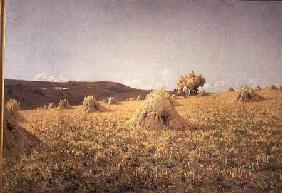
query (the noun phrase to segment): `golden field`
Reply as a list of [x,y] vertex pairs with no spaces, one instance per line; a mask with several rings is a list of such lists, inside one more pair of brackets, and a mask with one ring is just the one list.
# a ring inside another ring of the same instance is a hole
[[178,130],[163,130],[134,127],[127,123],[132,117],[142,101],[130,101],[122,102],[116,105],[104,105],[108,110],[104,112],[85,113],[81,111],[81,106],[76,106],[69,110],[22,110],[20,124],[39,139],[41,143],[21,156],[6,163],[4,177],[5,183],[4,192],[165,192],[273,192],[281,192],[282,188],[282,90],[262,90],[257,92],[266,99],[256,102],[234,102],[235,92],[214,93],[208,96],[197,96],[175,99],[178,104],[176,108],[180,115],[192,123],[194,127]]

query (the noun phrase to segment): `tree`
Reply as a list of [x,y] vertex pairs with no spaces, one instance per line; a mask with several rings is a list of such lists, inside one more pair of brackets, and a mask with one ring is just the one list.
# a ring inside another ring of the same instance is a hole
[[198,89],[199,87],[204,85],[206,81],[205,80],[201,74],[200,75],[196,75],[193,71],[189,74],[187,74],[180,77],[177,84],[178,86],[178,94],[183,95],[183,88],[186,86],[188,88],[190,95],[197,95],[199,90]]

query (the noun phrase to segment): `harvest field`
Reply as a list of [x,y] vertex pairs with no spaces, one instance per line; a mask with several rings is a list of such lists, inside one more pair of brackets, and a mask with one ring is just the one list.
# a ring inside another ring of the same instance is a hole
[[265,100],[250,102],[234,102],[235,92],[227,92],[211,94],[207,96],[194,96],[176,99],[176,108],[179,114],[191,123],[194,127],[183,129],[146,129],[128,124],[138,107],[144,101],[123,101],[114,105],[103,104],[107,110],[103,112],[86,113],[81,111],[82,106],[74,106],[68,110],[49,109],[33,110],[20,110],[20,124],[40,140],[40,144],[29,150],[19,158],[11,160],[5,164],[4,185],[4,192],[165,192],[281,192],[282,187],[282,89],[272,90],[263,89],[258,92]]

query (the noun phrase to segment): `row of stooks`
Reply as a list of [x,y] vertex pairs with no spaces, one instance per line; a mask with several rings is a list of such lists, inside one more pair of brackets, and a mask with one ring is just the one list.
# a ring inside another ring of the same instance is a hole
[[[265,89],[273,90],[277,90],[278,88],[278,87],[274,85],[270,85],[270,86],[265,87]],[[254,88],[253,89],[257,91],[261,90],[263,89],[259,86],[258,86]],[[227,90],[230,91],[235,91],[234,88],[231,87]],[[279,89],[282,89],[282,86],[280,86]],[[247,86],[242,86],[245,87]]]
[[[100,111],[104,109],[101,104],[106,104],[110,105],[114,104],[118,104],[118,101],[113,97],[108,97],[106,101],[106,99],[99,101],[98,102],[94,96],[88,96],[84,98],[82,105],[82,109],[87,112],[89,112]],[[235,101],[241,101],[245,102],[252,101],[258,101],[264,98],[255,92],[262,89],[261,87],[251,88],[247,86],[243,86],[237,90],[235,96]],[[66,99],[61,99],[57,107],[53,104],[55,103],[50,103],[39,108],[37,109],[51,109],[55,108],[62,109],[70,109],[71,107],[68,100]],[[20,108],[20,104],[17,100],[13,99],[11,99],[7,102],[6,107],[6,109],[10,112],[12,113],[18,111]],[[138,101],[142,100],[142,96],[140,94],[137,98],[133,98],[133,97],[126,99],[126,101]],[[275,90],[279,89],[274,85],[269,86],[265,89]],[[208,93],[204,91],[203,91],[199,93],[200,96],[204,96],[208,95]],[[170,96],[175,99],[177,95],[173,94]],[[228,92],[229,91],[236,91],[232,88],[229,88]],[[282,87],[279,88],[282,89]]]
[[[189,128],[193,127],[188,121],[179,115],[175,107],[176,103],[173,96],[171,95],[163,89],[157,89],[159,90],[154,90],[146,96],[145,100],[139,106],[134,116],[129,121],[130,125],[134,125],[139,126],[150,128],[171,128],[175,129],[180,128]],[[239,89],[235,94],[235,101],[249,102],[250,101],[258,101],[264,99],[255,90],[249,87],[245,86]],[[104,109],[102,104],[96,100],[94,96],[88,96],[84,98],[82,105],[82,110],[88,113],[98,111],[103,111]],[[20,104],[14,99],[10,99],[6,105],[7,110],[11,113],[17,112],[20,108]],[[72,108],[67,99],[61,99],[57,108],[62,109]],[[110,104],[117,102],[113,97],[108,99]],[[50,108],[53,106],[49,104]]]
[[[86,96],[83,101],[82,105],[82,109],[87,112],[89,112],[100,111],[104,109],[101,104],[109,104],[107,105],[117,104],[119,103],[117,99],[114,97],[109,97],[106,99],[99,101],[98,102],[94,96]],[[53,108],[62,109],[71,109],[71,105],[70,105],[68,100],[66,99],[61,99],[59,102],[58,106],[56,107],[54,103],[52,102],[47,105],[41,106],[43,107],[38,108],[38,110],[43,109],[55,109]],[[13,114],[14,113],[20,110],[20,102],[19,102],[15,99],[10,99],[6,104],[6,110]],[[142,100],[142,96],[138,94],[137,98],[134,98],[132,97],[128,99],[125,100],[129,101],[133,101],[137,100],[138,101]]]

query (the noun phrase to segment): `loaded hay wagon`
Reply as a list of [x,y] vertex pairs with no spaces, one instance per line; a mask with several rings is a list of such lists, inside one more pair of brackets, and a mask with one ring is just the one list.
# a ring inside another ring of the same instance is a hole
[[177,95],[180,96],[197,95],[198,95],[199,89],[198,89],[199,87],[204,85],[206,81],[205,80],[201,74],[200,75],[196,75],[193,71],[189,74],[188,74],[181,76],[177,84],[178,88],[177,89]]

